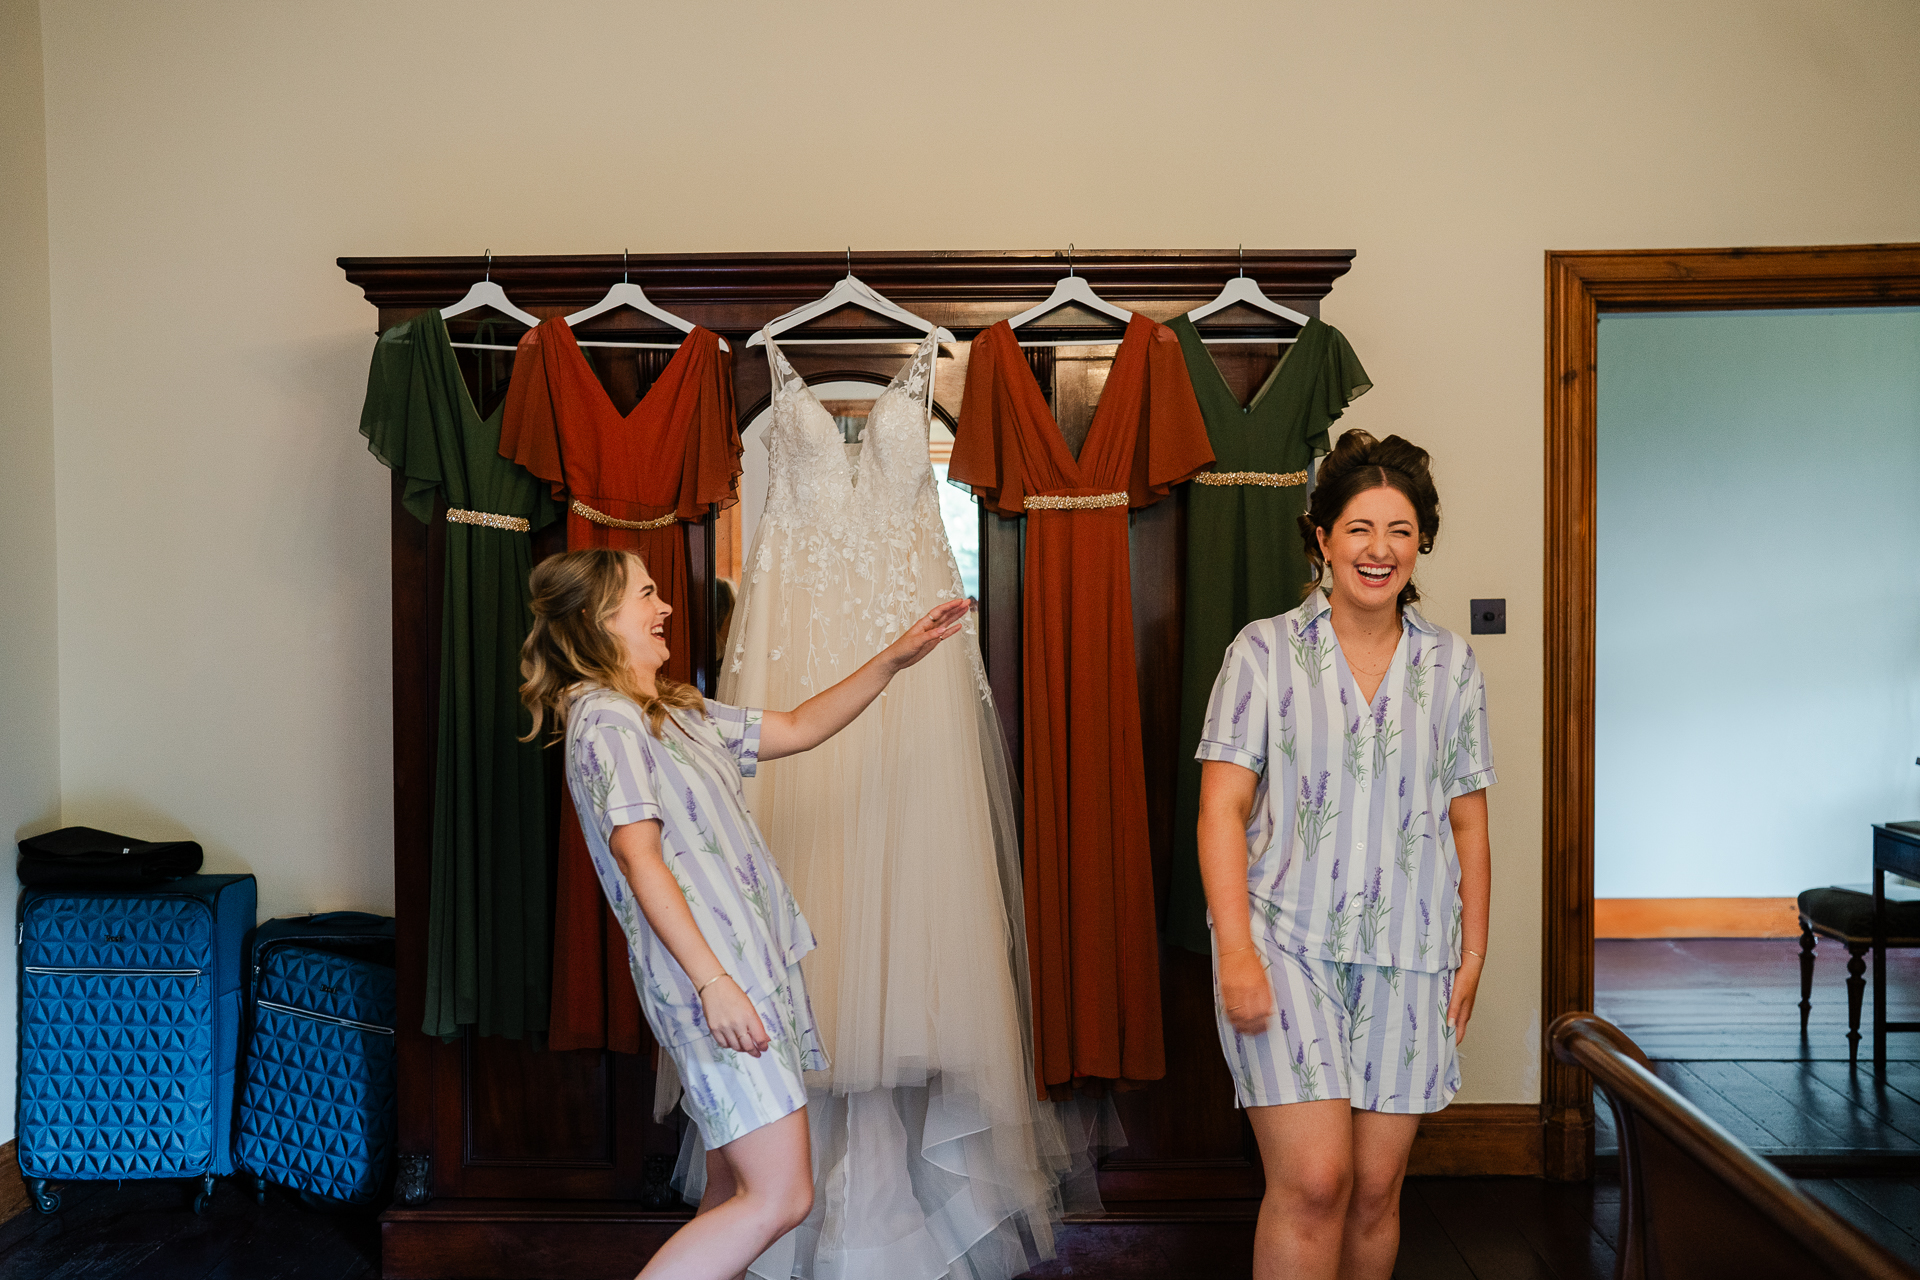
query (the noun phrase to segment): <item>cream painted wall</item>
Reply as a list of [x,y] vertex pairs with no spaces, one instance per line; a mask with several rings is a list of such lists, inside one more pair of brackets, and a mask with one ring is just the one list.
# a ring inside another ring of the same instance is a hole
[[354,432],[375,315],[331,264],[341,254],[1043,247],[1355,247],[1359,260],[1325,305],[1377,379],[1350,424],[1408,434],[1436,452],[1448,522],[1421,582],[1437,621],[1463,630],[1469,596],[1506,596],[1512,633],[1482,642],[1502,780],[1493,797],[1497,881],[1491,965],[1468,1047],[1465,1100],[1518,1101],[1537,1097],[1540,842],[1543,250],[1920,239],[1919,21],[1907,0],[1415,4],[1033,3],[667,6],[596,0],[542,7],[504,3],[143,4],[45,0],[60,551],[61,760],[67,818],[201,838],[211,869],[259,872],[264,911],[389,905],[387,479]]
[[[58,684],[56,617],[55,488],[47,187],[40,16],[37,0],[0,0],[0,390],[0,478],[7,494],[0,511],[0,846],[60,826]],[[13,1098],[18,1029],[13,1016],[0,1017],[0,1100]],[[0,945],[0,1009],[16,1008],[17,952]],[[0,936],[13,937],[17,912],[16,895],[0,892]],[[15,1136],[15,1110],[0,1111],[0,1143]]]

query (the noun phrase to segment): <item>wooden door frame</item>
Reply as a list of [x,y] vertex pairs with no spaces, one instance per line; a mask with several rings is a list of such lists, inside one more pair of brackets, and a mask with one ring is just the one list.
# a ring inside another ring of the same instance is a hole
[[[1602,312],[1708,310],[1912,304],[1920,301],[1920,243],[1813,247],[1555,252],[1546,253],[1544,746],[1543,1027],[1564,1012],[1591,1009],[1593,997],[1593,871],[1597,316]],[[1593,1142],[1591,1086],[1584,1072],[1558,1063],[1542,1042],[1544,1172],[1551,1178],[1582,1179],[1591,1171]]]

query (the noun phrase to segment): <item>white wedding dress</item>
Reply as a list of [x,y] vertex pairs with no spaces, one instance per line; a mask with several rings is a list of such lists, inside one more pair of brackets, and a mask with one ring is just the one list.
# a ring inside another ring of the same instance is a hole
[[[1053,1105],[1035,1100],[1018,838],[1019,812],[972,619],[963,631],[906,671],[854,723],[816,750],[762,765],[747,785],[750,807],[821,945],[802,964],[831,1069],[807,1074],[816,1193],[813,1215],[753,1264],[764,1280],[1007,1280],[1049,1256],[1068,1176],[1076,1210],[1089,1207],[1085,1124],[1071,1154]],[[873,404],[859,445],[846,445],[835,421],[769,338],[773,384],[768,497],[745,566],[717,697],[734,705],[790,709],[847,676],[937,604],[965,594],[942,520],[927,446],[936,344],[929,338]],[[697,1195],[705,1164],[683,1151],[683,1189]]]

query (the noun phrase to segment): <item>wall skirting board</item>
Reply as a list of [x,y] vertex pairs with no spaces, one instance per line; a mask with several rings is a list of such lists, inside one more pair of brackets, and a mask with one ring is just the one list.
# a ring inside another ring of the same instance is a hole
[[1595,938],[1626,939],[1695,938],[1797,938],[1800,932],[1795,898],[1604,898],[1595,900]]

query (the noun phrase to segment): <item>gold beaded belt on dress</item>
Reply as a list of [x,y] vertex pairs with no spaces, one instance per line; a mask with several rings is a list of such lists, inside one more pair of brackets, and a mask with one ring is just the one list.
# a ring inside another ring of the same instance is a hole
[[1286,473],[1232,472],[1201,472],[1192,477],[1195,483],[1218,486],[1256,485],[1270,487],[1292,487],[1307,484],[1309,473],[1305,470]]
[[1084,496],[1056,496],[1048,495],[1027,497],[1024,501],[1024,507],[1029,510],[1040,509],[1081,509],[1104,508],[1128,505],[1129,493],[1121,492]]
[[446,512],[446,519],[450,522],[484,527],[515,532],[530,532],[530,524],[527,518],[451,508]]
[[576,498],[571,504],[571,510],[589,521],[609,527],[630,530],[648,530],[664,528],[674,523],[678,518],[675,512],[656,519],[647,521],[628,521],[609,516],[589,506]]

